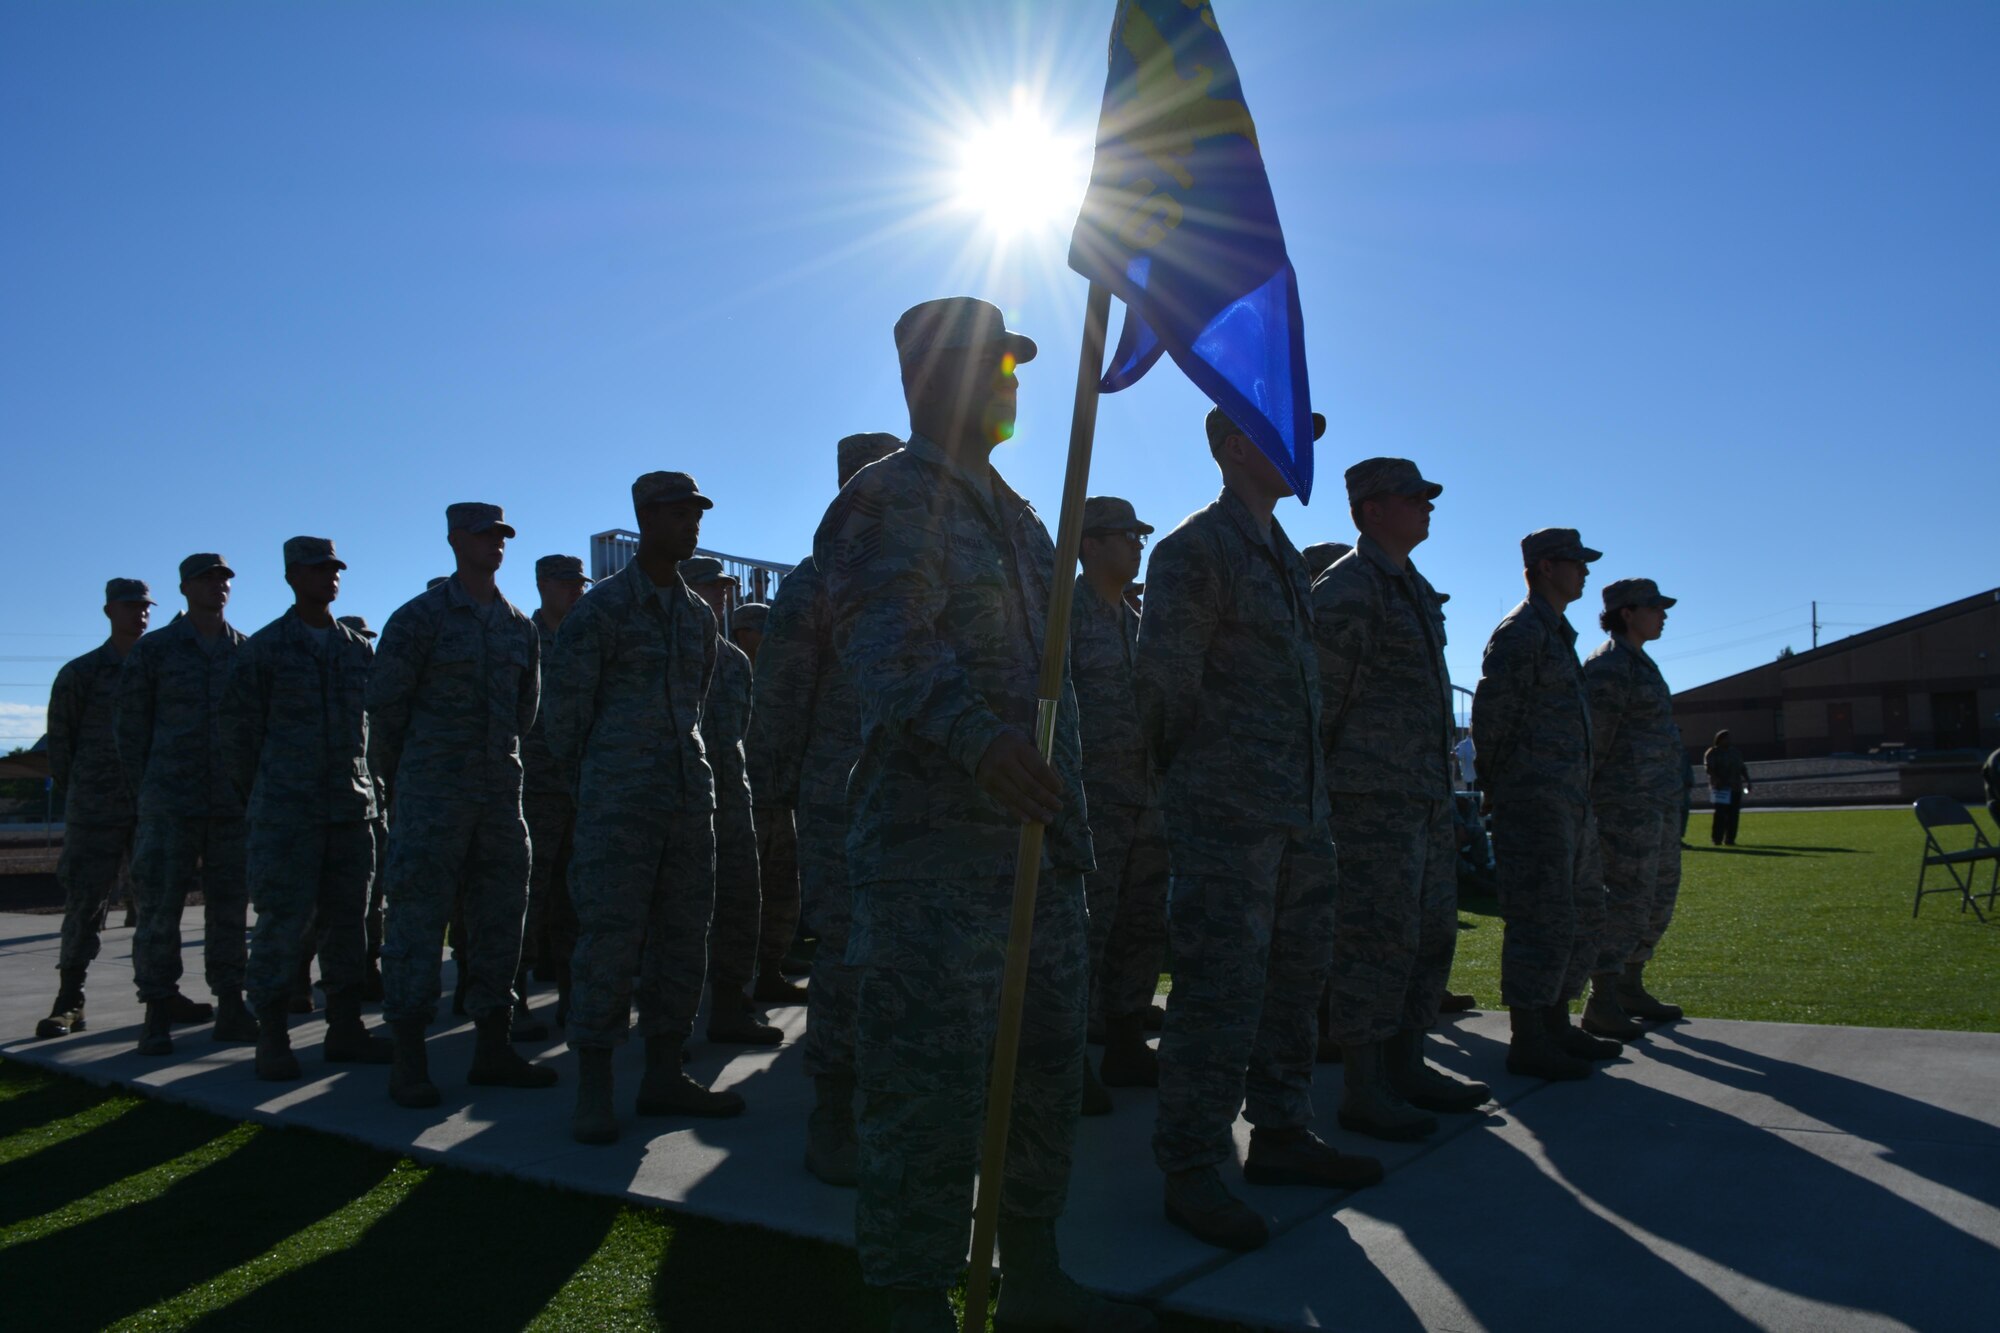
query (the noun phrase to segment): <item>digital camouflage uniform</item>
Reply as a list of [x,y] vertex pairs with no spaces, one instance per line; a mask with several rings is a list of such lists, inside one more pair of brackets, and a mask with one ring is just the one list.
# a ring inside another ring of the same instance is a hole
[[745,766],[744,737],[751,716],[752,670],[748,655],[726,638],[717,639],[715,669],[703,715],[702,740],[715,783],[715,892],[708,964],[712,987],[719,993],[741,994],[753,980],[756,963],[762,910],[757,831],[752,814],[752,790]]
[[1453,725],[1443,617],[1434,589],[1412,563],[1398,573],[1377,542],[1363,534],[1355,550],[1330,566],[1313,587],[1333,831],[1341,862],[1333,941],[1331,1033],[1341,1046],[1381,1042],[1401,1031],[1423,1032],[1434,1024],[1449,974],[1456,939],[1456,839],[1453,820],[1450,753]]
[[109,902],[131,855],[136,818],[135,803],[118,756],[114,722],[121,668],[125,659],[110,640],[62,666],[53,683],[47,715],[47,749],[52,781],[64,794],[64,839],[57,871],[65,902],[58,967],[64,971],[86,968],[97,957]]
[[1159,542],[1150,560],[1136,666],[1140,718],[1162,777],[1171,870],[1167,913],[1175,971],[1159,1053],[1159,1107],[1153,1145],[1156,1162],[1170,1174],[1216,1165],[1233,1157],[1232,1125],[1247,1096],[1247,1118],[1261,1130],[1301,1129],[1309,1123],[1317,1007],[1329,970],[1337,864],[1330,834],[1310,591],[1302,558],[1274,519],[1268,542],[1247,507],[1226,487],[1216,501],[1189,517]]
[[1094,1013],[1111,1020],[1145,1012],[1158,987],[1166,934],[1167,848],[1157,783],[1139,721],[1134,677],[1140,618],[1124,601],[1108,605],[1081,574],[1076,580],[1071,621],[1071,669],[1078,705],[1084,779],[1096,868],[1086,879]]
[[136,642],[121,671],[115,727],[120,761],[138,801],[133,875],[140,903],[132,957],[141,1001],[170,1000],[181,975],[180,920],[188,894],[198,886],[204,896],[205,981],[217,997],[240,994],[244,983],[246,907],[244,806],[220,745],[220,708],[233,657],[246,638],[227,623],[206,647],[186,613]]
[[455,904],[462,902],[466,924],[466,1009],[475,1019],[510,1010],[529,881],[529,839],[523,817],[520,739],[536,717],[539,687],[539,639],[529,618],[498,593],[488,607],[474,602],[456,575],[407,602],[390,617],[380,637],[367,692],[370,767],[393,793],[393,829],[387,869],[387,917],[383,954],[384,1016],[391,1021],[430,1022],[440,993],[443,938]]
[[[574,849],[575,801],[547,739],[548,715],[553,704],[545,691],[535,722],[521,740],[524,778],[523,809],[531,844],[531,872],[523,953],[532,949],[540,963],[567,962],[573,954],[576,940],[576,918],[567,880]],[[545,625],[539,608],[530,618],[535,629],[545,676],[553,657],[556,632]]]
[[[825,575],[835,649],[859,699],[861,748],[849,783],[847,861],[854,913],[846,958],[860,973],[855,1059],[862,1100],[856,1233],[864,1277],[871,1285],[946,1288],[963,1273],[988,1070],[1006,948],[1020,823],[977,786],[977,763],[1003,730],[1034,736],[1039,665],[1053,572],[1053,547],[1039,516],[983,461],[964,463],[917,435],[901,451],[858,472],[831,506],[815,537],[815,563]],[[1057,712],[1053,764],[1067,785],[1062,813],[1047,831],[1032,939],[1001,1211],[1021,1219],[1054,1219],[1065,1205],[1083,1071],[1087,993],[1087,923],[1081,875],[1092,867],[1080,768],[1075,697],[1066,680]]]
[[1672,917],[1681,875],[1680,838],[1684,762],[1679,729],[1673,720],[1671,692],[1654,660],[1639,646],[1615,636],[1594,650],[1584,665],[1594,749],[1591,796],[1598,827],[1608,918],[1594,972],[1619,972],[1627,964],[1649,962]]
[[747,749],[752,785],[759,804],[791,809],[795,813],[797,858],[804,918],[817,943],[811,967],[804,1055],[807,1073],[815,1078],[851,1076],[858,972],[846,963],[851,917],[846,857],[848,776],[862,748],[860,716],[854,689],[834,652],[826,583],[810,554],[783,580],[773,600],[758,661]]
[[1517,605],[1498,625],[1485,648],[1472,713],[1472,728],[1483,790],[1490,795],[1500,909],[1505,923],[1502,958],[1502,1002],[1516,1008],[1546,1008],[1576,999],[1596,962],[1605,914],[1598,836],[1590,805],[1592,738],[1585,684],[1574,646],[1577,632],[1538,592]]
[[703,985],[715,880],[715,783],[700,730],[721,642],[709,607],[680,581],[657,587],[636,560],[594,588],[566,617],[558,633],[549,674],[548,744],[565,772],[576,775],[577,811],[569,884],[578,923],[568,1032],[571,1046],[608,1048],[625,1039],[637,975],[638,1033],[686,1042]]
[[257,912],[245,983],[253,1009],[288,1000],[301,963],[317,949],[322,981],[329,995],[362,984],[366,963],[365,917],[374,870],[375,786],[367,765],[368,727],[365,700],[373,653],[362,636],[336,622],[320,643],[293,608],[251,636],[236,654],[222,709],[222,743],[234,782],[248,796],[248,892]]

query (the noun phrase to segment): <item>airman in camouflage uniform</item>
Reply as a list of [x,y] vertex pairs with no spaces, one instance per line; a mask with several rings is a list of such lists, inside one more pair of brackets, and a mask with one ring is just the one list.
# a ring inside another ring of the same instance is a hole
[[1421,1052],[1425,1033],[1436,1021],[1456,945],[1456,860],[1450,757],[1453,723],[1443,617],[1436,592],[1408,556],[1429,534],[1432,501],[1442,491],[1406,459],[1376,458],[1357,463],[1345,472],[1349,505],[1360,533],[1356,549],[1331,565],[1312,587],[1333,828],[1341,863],[1333,940],[1331,1028],[1343,1054],[1342,1126],[1391,1141],[1421,1137],[1437,1128],[1430,1111],[1471,1112],[1489,1096],[1486,1085],[1460,1082],[1428,1067]]
[[[762,905],[756,975],[751,994],[757,1003],[792,1005],[806,1004],[806,989],[785,979],[785,966],[799,923],[801,904],[795,825],[792,808],[776,806],[758,794],[756,770],[745,763],[752,787]],[[730,613],[730,638],[750,660],[754,675],[771,607],[764,602],[741,603]],[[747,752],[749,741],[747,729],[744,743]]]
[[[1137,574],[1144,542],[1155,528],[1139,521],[1129,501],[1113,497],[1090,497],[1085,504],[1083,536],[1071,618],[1071,670],[1078,701],[1085,790],[1097,867],[1086,879],[1094,1014],[1099,1015],[1104,1037],[1103,1082],[1111,1086],[1157,1086],[1157,1061],[1145,1038],[1145,1020],[1156,989],[1165,944],[1166,836],[1157,783],[1140,725],[1134,683],[1140,617],[1123,598],[1124,589]],[[1086,1085],[1085,1113],[1110,1111],[1110,1096],[1100,1088]]]
[[[751,1011],[747,992],[755,973],[762,908],[758,840],[744,750],[752,697],[752,668],[748,655],[724,636],[716,646],[715,675],[706,698],[701,729],[704,749],[715,778],[715,895],[708,956],[709,1002],[708,1039],[715,1042],[774,1046],[782,1042],[782,1030],[759,1021]],[[682,580],[709,606],[718,626],[724,622],[734,585],[717,558],[697,556],[681,563]]]
[[861,751],[849,783],[847,859],[853,915],[847,960],[861,970],[854,1058],[862,1096],[856,1235],[865,1281],[897,1291],[892,1329],[953,1328],[946,1290],[963,1272],[984,1099],[1009,931],[1015,857],[1023,818],[1049,823],[1031,941],[1005,1178],[1000,1186],[1001,1322],[1058,1327],[1138,1327],[1072,1283],[1059,1269],[1053,1223],[1065,1206],[1083,1070],[1087,996],[1087,921],[1081,877],[1093,864],[1082,796],[1075,699],[1066,677],[1055,716],[1053,768],[1035,748],[1039,662],[1053,576],[1053,546],[1039,517],[994,471],[988,453],[1013,430],[1016,367],[1034,357],[1034,342],[1005,328],[998,308],[968,297],[916,305],[897,322],[896,341],[912,426],[906,447],[855,475],[829,509],[816,534],[814,562],[825,575],[835,649],[861,704]]
[[1378,1161],[1340,1155],[1309,1131],[1317,1005],[1329,973],[1337,865],[1328,823],[1325,757],[1319,744],[1321,700],[1310,596],[1303,561],[1271,511],[1291,487],[1246,434],[1218,408],[1206,418],[1209,447],[1226,483],[1218,498],[1161,540],[1150,560],[1136,671],[1140,719],[1162,778],[1170,860],[1169,931],[1175,971],[1159,1053],[1159,1110],[1152,1146],[1165,1177],[1167,1218],[1209,1243],[1247,1251],[1269,1239],[1263,1218],[1229,1193],[1217,1168],[1235,1155],[1231,1128],[1244,1101],[1254,1134],[1244,1173],[1252,1182],[1346,1188],[1380,1180]]
[[[514,1040],[535,1040],[547,1030],[529,1016],[526,972],[530,962],[554,977],[558,992],[556,1023],[566,1026],[572,995],[571,967],[578,927],[568,888],[568,870],[573,855],[575,810],[573,792],[549,747],[546,732],[552,703],[545,694],[535,722],[521,740],[524,779],[523,808],[531,843],[531,872],[522,964],[515,978],[515,1019],[511,1034]],[[542,556],[535,565],[540,604],[532,616],[546,679],[558,629],[592,583],[579,556],[558,554]]]
[[520,740],[537,716],[540,642],[529,619],[499,592],[493,581],[514,531],[498,506],[466,501],[446,508],[447,534],[459,564],[450,579],[405,603],[390,617],[380,639],[367,692],[370,767],[394,795],[394,825],[388,867],[383,1009],[396,1038],[388,1092],[400,1106],[433,1107],[441,1097],[429,1074],[424,1039],[439,1000],[443,937],[455,903],[462,900],[467,923],[467,1006],[476,1023],[477,1043],[468,1081],[476,1085],[547,1087],[556,1081],[555,1070],[524,1061],[509,1045],[512,997],[529,881],[529,839],[523,816]]
[[745,1108],[740,1094],[703,1088],[683,1071],[680,1060],[700,1000],[715,891],[715,781],[701,730],[721,644],[712,612],[678,572],[698,541],[702,514],[713,505],[688,473],[660,471],[638,477],[631,490],[641,540],[635,558],[578,605],[559,631],[550,673],[549,745],[578,792],[570,889],[579,922],[568,1041],[578,1051],[580,1082],[571,1133],[581,1143],[610,1144],[620,1133],[613,1107],[612,1050],[625,1039],[637,975],[638,1030],[645,1042],[645,1070],[635,1109],[643,1115],[732,1116]]
[[130,857],[136,816],[134,799],[119,764],[113,727],[120,668],[146,627],[154,603],[144,581],[116,577],[107,582],[104,609],[112,634],[103,644],[60,668],[53,684],[47,714],[47,744],[51,778],[64,794],[64,840],[57,873],[65,901],[59,961],[60,991],[49,1016],[37,1024],[37,1038],[53,1038],[84,1030],[85,976],[97,954],[110,900]]
[[1576,530],[1555,528],[1532,532],[1521,544],[1529,596],[1502,619],[1486,645],[1471,716],[1482,787],[1491,803],[1500,910],[1504,921],[1501,992],[1513,1025],[1507,1067],[1513,1072],[1557,1080],[1585,1077],[1591,1060],[1615,1057],[1619,1044],[1593,1037],[1570,1024],[1569,1010],[1597,957],[1605,913],[1597,834],[1590,806],[1592,735],[1584,678],[1574,647],[1576,635],[1562,611],[1581,594],[1590,564],[1602,554],[1582,545]]
[[243,1002],[247,897],[244,878],[245,828],[242,799],[228,771],[219,741],[220,705],[233,656],[246,638],[223,618],[234,573],[219,554],[190,555],[179,567],[188,609],[163,628],[139,639],[121,669],[115,723],[119,759],[138,804],[133,873],[141,906],[133,946],[135,981],[147,1015],[137,1051],[145,1055],[171,1054],[172,1003],[180,973],[180,920],[188,895],[198,882],[204,897],[205,978],[217,1001],[213,1035],[217,1041],[255,1041],[256,1024]]
[[[363,1001],[379,1002],[383,995],[380,966],[384,918],[384,891],[389,840],[389,802],[385,788],[378,777],[371,774],[375,789],[375,818],[370,822],[375,851],[369,898],[364,921],[366,948],[366,967],[362,984]],[[337,616],[337,622],[360,636],[372,648],[378,636],[361,614]]]
[[1644,645],[1660,635],[1674,598],[1663,596],[1652,579],[1621,579],[1604,588],[1602,625],[1610,636],[1584,663],[1594,746],[1591,798],[1597,820],[1606,891],[1607,923],[1582,1024],[1588,1031],[1623,1040],[1642,1034],[1633,1019],[1672,1021],[1682,1016],[1679,1008],[1657,1000],[1644,987],[1643,972],[1671,919],[1680,881],[1680,828],[1686,759],[1673,715],[1671,691]]
[[247,879],[257,913],[245,983],[260,1029],[254,1070],[260,1079],[279,1081],[301,1076],[286,1033],[293,979],[316,944],[327,1000],[328,1026],[323,1053],[328,1062],[387,1063],[390,1043],[367,1036],[359,1016],[366,947],[364,919],[374,867],[375,785],[367,765],[366,688],[373,652],[359,635],[333,621],[329,611],[345,566],[325,538],[295,537],[283,544],[287,581],[297,594],[294,607],[251,636],[235,656],[221,714],[221,743],[236,788],[245,794],[249,825]]
[[[815,1106],[807,1125],[806,1168],[828,1184],[855,1185],[858,1149],[854,1125],[854,1026],[859,972],[846,964],[851,915],[846,860],[846,787],[861,746],[860,705],[834,650],[825,580],[813,555],[808,554],[780,584],[765,626],[754,687],[754,701],[746,747],[753,791],[762,811],[790,811],[795,815],[802,912],[816,943],[807,993],[807,1027],[803,1045],[805,1069],[815,1085]],[[901,438],[883,432],[844,436],[837,445],[837,477],[843,488],[859,470],[902,448]]]

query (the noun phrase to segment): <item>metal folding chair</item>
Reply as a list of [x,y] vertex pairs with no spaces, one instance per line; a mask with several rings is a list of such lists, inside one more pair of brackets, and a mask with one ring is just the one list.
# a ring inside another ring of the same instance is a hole
[[[1996,895],[2000,895],[2000,847],[1989,842],[1982,827],[1963,804],[1945,795],[1924,796],[1912,804],[1915,816],[1926,835],[1912,917],[1918,915],[1925,894],[1957,892],[1961,898],[1961,913],[1969,907],[1983,922],[1986,918],[1976,899],[1983,897],[1989,911],[1993,906]],[[1938,838],[1938,829],[1966,826],[1972,830],[1972,845],[1955,850],[1947,849]],[[1978,865],[1990,863],[1993,867],[1988,890],[1981,894],[1973,892]],[[1944,871],[1951,883],[1927,888],[1924,879],[1933,867]]]

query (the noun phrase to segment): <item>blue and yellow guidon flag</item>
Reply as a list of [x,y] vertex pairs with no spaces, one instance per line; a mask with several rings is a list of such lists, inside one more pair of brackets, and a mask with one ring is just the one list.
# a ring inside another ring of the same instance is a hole
[[1128,308],[1124,329],[1100,390],[1109,393],[1134,384],[1166,351],[1200,389],[1237,422],[1282,472],[1302,502],[1310,497],[1313,474],[1312,428],[1298,289],[1250,115],[1230,56],[1207,0],[1121,0],[1115,19],[1092,178],[1072,240],[1069,266],[1119,297]]

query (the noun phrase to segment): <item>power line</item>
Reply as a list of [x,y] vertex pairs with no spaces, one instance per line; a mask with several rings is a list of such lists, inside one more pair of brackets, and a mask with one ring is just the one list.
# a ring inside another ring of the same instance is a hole
[[1672,636],[1677,642],[1722,632],[1764,622],[1778,616],[1795,615],[1798,610],[1805,609],[1803,604],[1783,608],[1741,621],[1705,629],[1682,632],[1676,630]]

